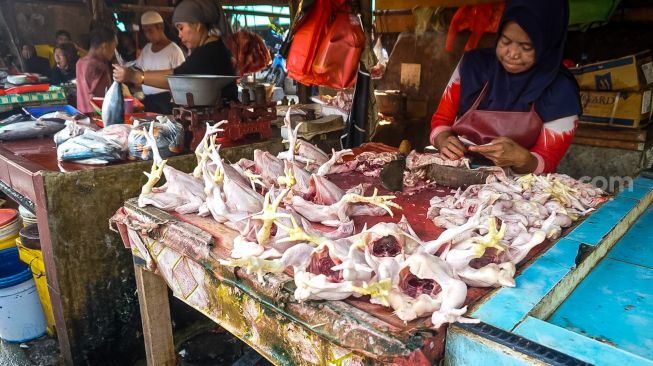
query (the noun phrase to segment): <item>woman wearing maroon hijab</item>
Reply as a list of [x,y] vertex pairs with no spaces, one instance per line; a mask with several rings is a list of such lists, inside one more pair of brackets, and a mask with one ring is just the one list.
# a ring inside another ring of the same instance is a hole
[[569,12],[567,0],[513,0],[508,2],[499,27],[499,36],[495,48],[473,50],[466,53],[454,73],[445,91],[438,108],[432,119],[431,143],[448,159],[459,159],[467,153],[479,154],[498,166],[507,167],[518,173],[544,173],[553,172],[571,144],[581,109],[578,86],[572,75],[562,64]]

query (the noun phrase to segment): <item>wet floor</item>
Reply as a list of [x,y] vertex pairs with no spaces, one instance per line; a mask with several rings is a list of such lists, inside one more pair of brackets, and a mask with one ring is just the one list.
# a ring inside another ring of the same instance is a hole
[[56,338],[46,336],[29,342],[18,344],[10,343],[0,340],[0,366],[31,366],[35,365],[44,366],[59,366],[63,365],[63,359],[61,358]]
[[31,366],[32,364],[29,360],[25,352],[21,349],[19,344],[11,344],[0,340],[0,365],[7,366]]

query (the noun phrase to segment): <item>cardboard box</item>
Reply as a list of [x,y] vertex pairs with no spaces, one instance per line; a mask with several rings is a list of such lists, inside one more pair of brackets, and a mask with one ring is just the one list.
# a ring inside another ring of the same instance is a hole
[[639,91],[644,89],[653,83],[653,60],[650,52],[646,51],[637,54],[615,59],[587,65],[577,68],[569,69],[575,76],[582,90],[613,91]]
[[651,117],[652,108],[652,99],[653,93],[649,90],[638,92],[607,92],[581,91],[581,100],[583,107],[583,113],[580,117],[581,122],[598,125],[608,125],[620,127],[637,128],[644,126],[648,123]]

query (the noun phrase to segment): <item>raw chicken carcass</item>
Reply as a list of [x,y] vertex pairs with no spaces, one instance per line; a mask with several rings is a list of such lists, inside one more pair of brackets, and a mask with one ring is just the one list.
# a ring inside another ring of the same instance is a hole
[[[146,138],[153,154],[153,164],[151,172],[146,174],[148,180],[142,189],[138,199],[138,203],[140,207],[151,205],[166,211],[176,211],[180,213],[188,213],[197,212],[201,205],[206,200],[206,196],[202,182],[191,175],[185,173],[166,165],[167,161],[161,159],[154,137],[152,124],[149,131],[145,133]],[[158,188],[154,187],[163,174],[166,179],[166,183],[162,186]]]
[[342,157],[354,154],[350,149],[348,149],[336,152],[335,150],[332,150],[332,154],[328,161],[321,165],[318,169],[316,174],[322,176],[333,174],[349,172],[354,170],[358,164],[358,160],[354,159],[350,161],[346,162],[342,162]]

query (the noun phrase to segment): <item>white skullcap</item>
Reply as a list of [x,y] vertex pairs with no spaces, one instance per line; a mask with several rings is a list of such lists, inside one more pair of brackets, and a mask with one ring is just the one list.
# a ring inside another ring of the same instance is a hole
[[142,15],[141,20],[141,24],[144,25],[149,25],[154,24],[163,23],[164,21],[160,14],[158,12],[154,11],[147,11]]

